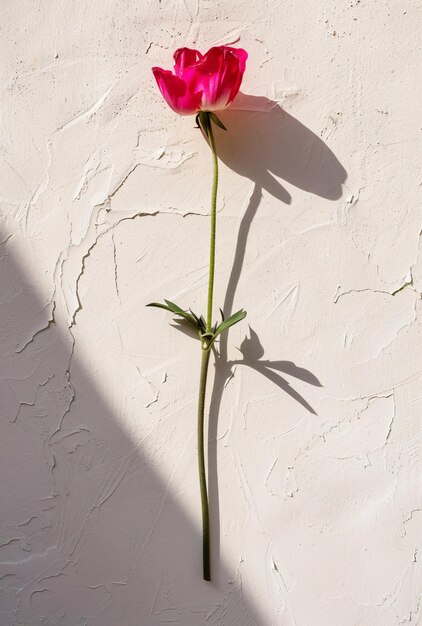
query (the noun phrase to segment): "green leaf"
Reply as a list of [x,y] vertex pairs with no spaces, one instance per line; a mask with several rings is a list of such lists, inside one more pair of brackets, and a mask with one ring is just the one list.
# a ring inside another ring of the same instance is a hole
[[246,317],[247,312],[242,309],[232,315],[227,319],[222,322],[217,328],[214,334],[214,339],[223,332]]
[[205,331],[205,326],[206,328],[205,321],[202,315],[199,317],[190,309],[189,309],[196,322],[197,322],[198,328],[201,331]]
[[211,120],[219,127],[224,130],[228,130],[227,129],[215,113],[211,112],[210,115]]
[[158,303],[150,303],[145,306],[149,306],[163,309],[168,311],[183,318],[191,324],[197,331],[200,330],[199,325],[194,316],[190,313],[182,309],[177,305],[171,301],[165,300],[166,304]]
[[163,304],[159,303],[149,303],[145,306],[149,307],[164,308],[162,309],[170,310],[169,307]]
[[209,134],[210,124],[210,113],[205,111],[200,111],[198,114],[198,122],[200,126],[208,137]]
[[164,301],[169,308],[171,310],[176,313],[185,313],[186,311],[184,310],[176,304],[171,301],[164,299]]

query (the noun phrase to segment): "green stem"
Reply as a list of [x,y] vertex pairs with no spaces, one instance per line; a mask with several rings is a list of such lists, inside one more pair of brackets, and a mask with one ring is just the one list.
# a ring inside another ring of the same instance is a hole
[[201,499],[202,515],[203,547],[203,580],[211,581],[210,566],[210,540],[209,513],[205,464],[204,439],[204,414],[207,376],[210,354],[210,350],[202,349],[201,367],[198,406],[198,463]]
[[211,119],[208,116],[208,134],[212,151],[213,165],[213,180],[211,202],[211,214],[210,237],[210,250],[209,273],[208,296],[207,318],[206,325],[206,332],[211,332],[212,328],[212,317],[213,295],[214,282],[215,260],[216,219],[216,209],[218,178],[218,160],[213,132]]
[[[201,344],[201,350],[202,354],[198,404],[198,461],[202,516],[203,544],[203,578],[207,581],[211,581],[210,564],[210,534],[209,511],[205,465],[204,420],[206,389],[209,360],[211,351],[208,340],[202,339]],[[207,307],[206,333],[212,333],[212,317],[215,262],[216,216],[216,209],[218,178],[218,161],[212,127],[211,115],[204,111],[204,125],[209,139],[212,152],[213,168],[213,179],[211,203],[211,212],[209,266],[208,300]]]

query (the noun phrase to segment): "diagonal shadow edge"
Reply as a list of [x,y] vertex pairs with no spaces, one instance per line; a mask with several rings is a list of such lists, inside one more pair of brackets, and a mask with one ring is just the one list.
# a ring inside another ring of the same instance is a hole
[[[1,306],[2,370],[14,390],[2,419],[3,440],[12,448],[16,464],[3,474],[3,486],[12,511],[9,523],[17,527],[49,521],[50,529],[44,529],[43,548],[27,554],[22,537],[15,546],[14,558],[0,560],[15,593],[19,616],[30,623],[49,605],[41,600],[49,593],[57,597],[69,626],[75,624],[78,613],[77,597],[83,587],[88,606],[94,605],[91,624],[105,626],[143,624],[161,624],[164,614],[167,620],[173,614],[159,606],[163,578],[174,578],[183,594],[180,606],[174,609],[174,616],[180,608],[186,626],[199,626],[198,601],[203,608],[203,624],[218,626],[223,613],[252,626],[264,626],[265,622],[252,602],[243,595],[240,585],[227,584],[231,573],[213,550],[213,583],[204,583],[202,576],[200,528],[193,524],[172,493],[170,483],[164,483],[141,448],[129,438],[98,390],[87,367],[80,360],[71,336],[55,320],[35,335],[23,350],[14,349],[22,336],[27,336],[34,319],[45,307],[45,303],[9,246],[13,238],[2,236],[1,240],[3,296]],[[47,475],[51,482],[51,492],[41,499],[36,483],[49,484]],[[125,622],[114,619],[123,605],[126,612]],[[24,389],[32,383],[37,389],[34,398]],[[191,573],[179,572],[182,563],[191,569]],[[136,600],[128,593],[134,586],[137,591]],[[47,397],[54,399],[48,412]],[[131,528],[130,523],[137,523],[136,534]],[[105,534],[106,544],[101,541],[100,532]],[[127,535],[131,533],[135,535],[129,542]]]

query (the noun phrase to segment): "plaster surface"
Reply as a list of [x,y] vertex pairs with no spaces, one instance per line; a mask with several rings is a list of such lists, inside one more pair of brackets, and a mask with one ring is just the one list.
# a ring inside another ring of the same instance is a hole
[[[333,2],[217,1],[1,0],[0,251],[0,465],[0,625],[8,626],[389,626],[422,623],[421,523],[422,291],[420,90],[415,89],[420,68],[420,6],[415,2],[353,0]],[[229,131],[215,131],[221,166],[218,221],[215,314],[222,305],[226,316],[244,306],[249,316],[221,339],[209,386],[210,424],[209,466],[213,583],[202,582],[199,490],[196,467],[196,403],[200,343],[171,325],[166,312],[145,308],[146,303],[167,298],[198,312],[205,311],[212,157],[192,118],[179,118],[163,102],[149,68],[170,66],[173,49],[187,44],[203,50],[220,43],[244,46],[250,55],[237,107],[220,114]]]

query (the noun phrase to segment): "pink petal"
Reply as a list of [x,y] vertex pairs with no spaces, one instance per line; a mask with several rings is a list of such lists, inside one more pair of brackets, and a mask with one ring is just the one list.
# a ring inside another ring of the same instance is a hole
[[184,79],[187,83],[189,91],[197,92],[202,91],[201,110],[217,110],[225,108],[233,99],[239,90],[242,79],[247,57],[246,51],[225,46],[212,47],[199,61],[198,61],[184,71]]
[[[226,47],[227,53],[226,74],[223,79],[222,83],[228,87],[230,84],[230,95],[227,104],[230,104],[238,92],[242,81],[248,55],[246,51],[242,49],[237,49]],[[229,58],[233,60],[233,56],[237,61],[237,69],[234,69],[234,63],[229,62]]]
[[198,94],[202,93],[201,105],[201,109],[206,110],[211,110],[214,104],[219,97],[218,88],[220,77],[223,70],[223,53],[220,48],[211,48],[201,59],[184,70],[183,77],[186,82],[188,90],[192,93]]
[[219,105],[224,106],[224,96],[229,96],[229,92],[225,94],[222,83],[223,76],[226,69],[224,61],[225,61],[225,54],[222,47],[213,47],[205,55],[207,58],[205,63],[200,65],[199,71],[204,72],[208,74],[208,82],[207,89],[204,89],[202,99],[202,107],[211,109]]
[[244,49],[240,48],[236,48],[225,46],[225,49],[230,52],[236,56],[239,62],[239,70],[242,76],[245,70],[246,64],[246,62],[248,58],[248,54]]
[[202,56],[200,52],[194,49],[184,48],[180,48],[175,51],[173,57],[175,62],[174,69],[174,73],[181,78],[183,78],[183,73],[185,68],[189,67],[198,61]]
[[168,105],[176,112],[182,115],[189,115],[194,114],[200,109],[201,93],[194,93],[189,90],[185,82],[171,72],[154,66],[152,70],[159,88]]

